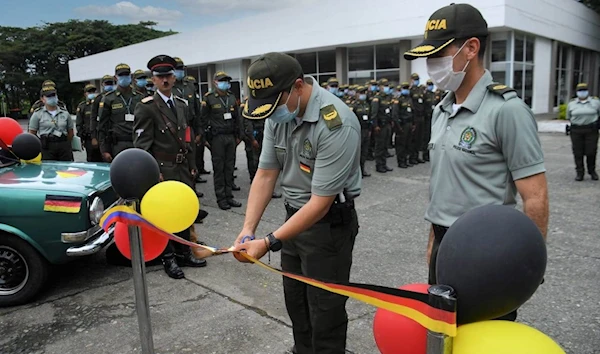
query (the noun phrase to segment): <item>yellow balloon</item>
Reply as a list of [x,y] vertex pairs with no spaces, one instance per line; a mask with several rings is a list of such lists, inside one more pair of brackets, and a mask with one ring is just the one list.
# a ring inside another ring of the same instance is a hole
[[38,156],[33,159],[29,160],[21,160],[22,163],[41,163],[42,159],[42,155],[41,152]]
[[453,354],[565,354],[565,352],[557,343],[540,331],[536,329],[520,323],[508,321],[492,320],[494,321],[483,321],[459,326],[457,330],[457,335],[454,339],[453,346]]
[[162,229],[170,233],[175,233],[183,231],[193,225],[197,217],[199,210],[199,202],[195,192],[192,188],[182,182],[174,181],[164,181],[155,185],[146,192],[141,201],[141,214],[150,222]]

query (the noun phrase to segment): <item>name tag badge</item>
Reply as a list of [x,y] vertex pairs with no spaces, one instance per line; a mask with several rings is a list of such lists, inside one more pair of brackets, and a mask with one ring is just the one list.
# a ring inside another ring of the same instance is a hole
[[390,109],[388,108],[386,108],[385,111],[386,114],[389,114],[390,113]]
[[367,116],[369,115],[363,115],[362,118],[364,121],[367,121],[369,117]]
[[418,101],[419,103],[423,103],[423,102],[422,98],[419,98]]
[[411,107],[407,107],[407,112],[409,113],[413,112],[412,111]]
[[232,114],[229,112],[225,113],[224,114],[224,119],[227,120],[232,119]]
[[134,115],[132,114],[125,114],[125,121],[129,122],[133,122],[134,120]]

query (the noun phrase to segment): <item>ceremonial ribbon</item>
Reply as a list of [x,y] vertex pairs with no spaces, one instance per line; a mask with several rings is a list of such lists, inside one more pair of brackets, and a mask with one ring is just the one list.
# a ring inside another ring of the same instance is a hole
[[[253,263],[276,274],[288,277],[312,286],[366,303],[401,315],[410,318],[429,330],[447,335],[452,337],[456,336],[457,327],[456,322],[455,302],[444,304],[438,301],[434,303],[430,301],[428,294],[374,285],[343,282],[327,282],[280,270],[263,263],[244,252],[235,252],[241,255]],[[235,253],[227,249],[207,246],[191,242],[167,232],[154,225],[130,207],[121,205],[107,210],[99,222],[105,231],[109,230],[110,226],[117,222],[135,226],[160,234],[174,241],[192,247],[207,249],[213,254]]]

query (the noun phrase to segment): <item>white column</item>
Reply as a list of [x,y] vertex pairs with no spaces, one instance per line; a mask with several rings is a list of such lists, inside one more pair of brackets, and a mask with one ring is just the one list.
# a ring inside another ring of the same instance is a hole
[[408,51],[412,48],[412,42],[409,40],[399,40],[399,49],[400,61],[399,59],[400,67],[400,82],[410,82],[412,63],[412,61],[406,60],[404,57],[404,53]]
[[552,65],[552,40],[544,37],[536,37],[535,41],[534,50],[533,90],[532,105],[532,109],[534,113],[548,113],[549,111],[550,102],[552,99],[549,88],[551,85],[554,72]]
[[[417,73],[420,79],[420,83],[425,83],[429,78],[426,65],[426,59],[421,58],[410,61],[410,67],[409,71],[410,71],[409,75],[406,81],[410,81],[410,76],[413,73]],[[412,40],[412,44],[411,48],[412,48],[420,44],[424,40],[421,38]]]
[[348,83],[348,75],[347,52],[347,48],[343,47],[336,47],[336,77],[341,84]]

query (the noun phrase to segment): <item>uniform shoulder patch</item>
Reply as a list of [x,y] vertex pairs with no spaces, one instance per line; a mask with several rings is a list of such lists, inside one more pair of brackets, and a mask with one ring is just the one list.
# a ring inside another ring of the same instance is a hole
[[204,94],[204,97],[206,97],[210,96],[210,92],[208,92]]
[[378,102],[379,100],[379,98],[375,97],[374,98],[373,97],[371,101],[374,102]]
[[185,99],[178,96],[174,96],[175,98],[176,99],[182,102],[187,106],[188,104],[188,100]]
[[140,101],[143,103],[147,103],[153,101],[153,96],[148,96],[144,98]]
[[334,130],[342,126],[342,121],[340,116],[334,105],[330,104],[320,109],[321,116],[322,116],[327,126],[330,130]]
[[[488,85],[487,88],[488,90],[494,93],[502,96],[506,99],[512,98],[516,96],[516,90],[503,84],[495,83]],[[514,92],[515,94],[514,96],[510,95],[509,96],[505,96],[506,93],[511,93],[509,92]]]

